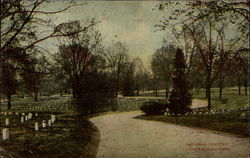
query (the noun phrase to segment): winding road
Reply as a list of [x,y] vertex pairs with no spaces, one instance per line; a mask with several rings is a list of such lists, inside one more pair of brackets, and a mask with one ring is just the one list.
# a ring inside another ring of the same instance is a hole
[[200,130],[177,125],[151,121],[140,120],[135,118],[135,117],[143,114],[140,112],[128,112],[124,113],[118,113],[95,117],[90,120],[99,128],[101,135],[99,149],[96,158],[248,158],[249,154],[250,144],[249,139],[243,138],[237,138],[229,135],[217,134],[204,130]]

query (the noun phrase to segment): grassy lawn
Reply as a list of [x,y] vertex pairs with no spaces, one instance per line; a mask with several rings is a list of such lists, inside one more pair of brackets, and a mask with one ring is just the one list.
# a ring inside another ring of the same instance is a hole
[[[214,111],[229,110],[240,110],[249,107],[249,96],[243,94],[239,95],[238,94],[237,87],[231,87],[227,88],[223,88],[223,94],[221,102],[219,99],[219,89],[217,88],[212,88],[212,94],[211,92],[212,100],[212,110]],[[158,97],[155,97],[152,91],[145,91],[140,93],[140,96],[129,97],[119,98],[118,101],[118,111],[129,111],[140,110],[140,106],[145,102],[147,101],[158,100],[165,100],[165,90],[160,90],[158,93]],[[201,88],[198,92],[194,90],[190,91],[192,95],[193,99],[195,99],[206,100],[205,95],[205,90]]]
[[159,121],[169,123],[197,128],[209,129],[210,130],[219,131],[237,135],[243,137],[249,137],[249,119],[250,113],[249,111],[245,111],[245,116],[241,116],[243,112],[232,112],[216,114],[200,114],[202,115],[196,114],[180,116],[177,118],[173,116],[167,115],[149,116],[143,115],[138,117],[138,119],[151,120]]
[[[233,87],[229,88],[225,88],[223,91],[222,98],[221,102],[219,99],[219,89],[217,88],[213,88],[212,91],[211,95],[212,101],[212,109],[214,110],[218,110],[222,109],[226,110],[237,109],[242,109],[249,106],[249,96],[243,94],[239,95],[237,89],[236,89]],[[197,93],[193,91],[193,98],[205,100],[205,91],[206,90],[202,89],[198,92],[200,93]]]
[[[87,158],[91,158],[95,157],[99,141],[99,132],[97,128],[90,122],[86,119],[77,117],[76,113],[73,113],[71,109],[71,104],[67,98],[48,99],[43,99],[36,103],[33,102],[32,99],[23,99],[18,102],[14,102],[14,109],[11,111],[20,112],[26,112],[27,115],[29,111],[33,113],[32,119],[27,121],[28,122],[21,123],[21,113],[18,117],[14,112],[12,115],[8,115],[0,114],[0,129],[9,128],[10,132],[10,140],[4,141],[0,138],[0,146],[6,150],[11,152],[11,154],[19,158],[62,158],[60,157],[79,158],[81,154],[82,156]],[[56,122],[50,127],[42,128],[42,121],[49,119],[52,113],[56,115]],[[6,117],[10,118],[10,126],[5,126],[5,119]],[[37,121],[39,124],[39,131],[35,131],[34,126]],[[35,116],[35,113],[38,113],[38,117]],[[61,109],[65,107],[65,110]]]
[[[250,116],[249,107],[249,96],[243,94],[239,95],[238,94],[237,88],[232,87],[230,88],[225,88],[223,91],[223,96],[221,102],[219,99],[219,88],[212,88],[212,110],[217,113],[211,114],[213,113],[205,114],[203,111],[203,114],[191,114],[183,116],[179,116],[176,120],[176,117],[168,115],[154,116],[148,116],[144,115],[139,117],[140,119],[160,121],[170,123],[192,127],[199,128],[207,129],[217,131],[226,132],[231,134],[235,134],[244,137],[250,137],[249,132],[250,134],[249,127],[250,129],[249,122],[249,114]],[[198,93],[195,91],[191,91],[192,95],[193,95],[193,99],[198,99],[205,100],[205,90],[201,89]],[[145,93],[149,96],[153,93]],[[160,94],[164,95],[164,92],[160,92]]]
[[144,102],[155,100],[162,100],[158,98],[146,97],[125,97],[123,98],[119,98],[118,101],[118,107],[117,111],[122,112],[131,111],[135,111],[140,110],[140,108]]
[[[227,87],[223,89],[222,98],[221,102],[219,99],[219,89],[217,88],[212,88],[211,90],[212,106],[212,110],[223,110],[239,109],[237,108],[242,109],[249,106],[249,97],[248,95],[244,95],[244,89],[242,89],[241,95],[238,94],[238,90],[237,87]],[[205,95],[205,89],[200,89],[199,91],[193,90],[190,91],[191,94],[193,99],[197,99],[206,100]],[[155,97],[152,91],[144,91],[146,92],[142,92],[140,95],[141,98],[145,97],[146,98],[151,97]],[[160,90],[158,93],[158,97],[156,97],[154,98],[163,99],[165,98],[165,90]]]
[[[69,96],[59,97],[61,96],[48,97],[42,96],[44,97],[39,97],[38,101],[36,103],[33,98],[22,98],[15,96],[13,99],[12,104],[13,110],[8,110],[11,111],[21,111],[28,112],[26,111],[33,112],[71,112],[73,111],[73,107],[71,103],[71,99]],[[2,105],[2,106],[7,107],[7,102],[3,102]],[[7,109],[4,108],[0,108],[2,109],[2,111]]]

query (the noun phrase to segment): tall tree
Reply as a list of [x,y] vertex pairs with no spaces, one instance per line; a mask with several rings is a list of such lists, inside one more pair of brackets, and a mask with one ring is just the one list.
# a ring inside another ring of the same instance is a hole
[[34,61],[31,66],[30,64],[30,69],[28,70],[22,70],[22,72],[20,74],[21,78],[22,76],[23,83],[29,93],[34,96],[34,101],[37,102],[38,100],[38,96],[41,85],[41,82],[44,76],[49,73],[47,69],[48,62],[45,56],[40,57],[42,58],[34,59]]
[[124,69],[124,73],[122,74],[122,78],[121,82],[122,82],[121,86],[122,88],[122,92],[123,96],[134,96],[135,84],[135,66],[133,62],[129,62]]
[[[208,99],[208,109],[211,109],[211,87],[214,81],[219,75],[225,65],[229,60],[233,59],[236,55],[243,50],[250,48],[245,48],[236,46],[236,42],[238,44],[244,40],[248,39],[249,35],[245,32],[248,32],[247,27],[249,23],[249,13],[248,9],[242,8],[236,4],[243,4],[249,8],[249,4],[243,2],[235,3],[228,2],[224,1],[213,1],[205,2],[199,1],[185,2],[184,3],[167,1],[160,4],[160,8],[168,7],[173,5],[178,6],[183,6],[179,9],[174,10],[172,14],[168,16],[168,18],[159,25],[163,30],[170,26],[174,29],[180,27],[181,25],[182,29],[180,32],[186,32],[188,29],[190,39],[193,41],[195,47],[194,48],[199,54],[201,60],[203,64],[206,81],[206,95]],[[229,39],[229,37],[223,37],[223,33],[225,29],[233,31],[231,30],[240,31],[233,38]],[[220,41],[228,41],[226,49],[223,50],[218,47]],[[230,25],[235,27],[227,28],[228,24],[237,24],[239,25]],[[217,60],[221,63],[215,64]],[[231,51],[232,49],[237,51]]]
[[[1,43],[0,48],[0,71],[5,71],[7,66],[9,70],[15,74],[20,70],[31,71],[29,66],[28,62],[32,61],[37,54],[34,48],[38,49],[39,48],[38,44],[43,41],[55,37],[60,37],[70,35],[58,32],[58,27],[52,25],[50,21],[46,18],[42,18],[41,14],[46,15],[51,15],[63,12],[68,9],[76,5],[72,1],[64,8],[60,10],[48,11],[44,10],[45,6],[51,4],[46,0],[36,0],[32,1],[16,0],[2,0],[1,3],[0,15],[1,25],[1,34],[0,39]],[[2,80],[6,79],[0,74],[0,82],[5,82]],[[0,95],[1,97],[3,90],[0,90],[1,94]],[[15,77],[17,75],[11,75],[11,77]],[[39,28],[44,28],[46,26],[45,30]],[[11,102],[10,102],[9,109],[11,106]],[[12,81],[17,80],[13,78]],[[0,72],[1,74],[4,72]]]
[[[94,113],[108,101],[108,100],[113,98],[113,88],[112,84],[107,76],[105,72],[105,63],[102,56],[103,48],[101,42],[101,34],[93,28],[95,27],[91,27],[83,32],[69,36],[65,39],[63,43],[59,48],[58,54],[56,54],[55,59],[62,69],[69,77],[73,93],[73,97],[75,98],[77,111],[78,111],[80,115],[86,115]],[[75,22],[66,23],[60,27],[62,32],[74,32],[78,30],[82,30],[82,26],[79,21],[73,21]]]
[[159,79],[160,80],[155,82],[157,83],[155,84],[159,84],[159,81],[164,85],[165,85],[166,93],[166,98],[168,98],[169,89],[170,89],[171,80],[171,76],[173,69],[173,65],[174,57],[176,49],[173,45],[168,45],[170,46],[166,46],[159,49],[154,53],[152,57],[151,64],[152,71],[157,79]]
[[113,45],[114,46],[109,47],[106,51],[106,56],[107,66],[110,70],[114,77],[115,85],[115,94],[117,98],[118,94],[118,93],[120,89],[120,85],[121,77],[124,72],[123,71],[127,64],[128,64],[129,58],[127,52],[128,54],[128,47],[124,44],[120,42],[118,42]]
[[144,76],[143,76],[145,72],[145,70],[142,59],[138,57],[134,58],[132,62],[133,62],[135,71],[134,73],[135,77],[134,75],[135,88],[137,92],[136,93],[137,96],[141,95],[140,94],[140,92],[138,91],[142,90],[144,85],[143,86],[144,82]]
[[11,109],[12,103],[11,105],[11,101],[12,95],[16,93],[17,89],[17,77],[21,70],[29,71],[30,70],[30,66],[34,64],[34,57],[30,56],[28,56],[26,52],[24,52],[22,48],[18,47],[12,47],[5,50],[7,51],[1,52],[2,56],[3,56],[7,59],[6,62],[2,62],[1,65],[0,64],[2,70],[1,75],[0,81],[2,84],[1,88],[3,87],[2,93],[6,95],[8,99],[8,109]]
[[5,65],[2,68],[2,74],[0,75],[3,75],[0,84],[2,92],[2,93],[6,95],[8,103],[8,109],[11,109],[12,105],[12,96],[14,93],[15,95],[18,88],[18,82],[16,78],[16,71],[15,71],[9,67]]
[[249,74],[248,70],[249,68],[249,62],[248,51],[244,51],[246,52],[239,54],[231,61],[230,65],[229,70],[233,75],[236,80],[238,87],[238,94],[241,94],[241,86],[244,85],[245,89],[245,95],[247,95],[248,89],[247,91],[248,86],[248,82]]
[[186,68],[185,64],[184,55],[181,49],[178,49],[176,53],[176,56],[174,62],[174,72],[172,77],[173,83],[173,88],[170,95],[169,100],[170,104],[169,106],[170,112],[175,114],[175,115],[179,114],[183,114],[189,111],[190,110],[191,102],[192,104],[191,96],[188,90],[188,83],[187,78],[185,72],[185,68]]

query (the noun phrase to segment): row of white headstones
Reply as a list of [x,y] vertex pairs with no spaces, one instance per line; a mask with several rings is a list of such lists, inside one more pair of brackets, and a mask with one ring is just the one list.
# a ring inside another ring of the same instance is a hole
[[[10,138],[10,132],[9,128],[3,128],[2,133],[2,140],[9,140]],[[26,121],[31,120],[33,115],[32,113],[28,113],[28,115],[24,114],[26,113],[21,113],[22,117],[21,115],[21,123],[24,123]],[[52,114],[50,119],[48,121],[48,126],[51,126],[56,120],[56,115]],[[35,131],[39,131],[39,123],[37,122],[36,121],[34,127]],[[10,126],[10,118],[6,118],[5,120],[5,124],[6,126]],[[0,112],[0,114],[2,114],[6,116],[9,114],[10,115],[14,114],[11,112]],[[45,128],[46,128],[46,120],[43,120],[42,123],[42,127]],[[19,112],[16,112],[15,115],[19,116]],[[38,113],[36,113],[35,116],[38,117]]]

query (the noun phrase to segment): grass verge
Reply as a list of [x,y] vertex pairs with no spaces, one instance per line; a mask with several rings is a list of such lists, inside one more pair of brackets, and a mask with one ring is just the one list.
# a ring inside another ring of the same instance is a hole
[[[99,142],[99,134],[98,130],[91,122],[86,119],[77,117],[77,115],[73,114],[57,114],[57,121],[51,127],[43,128],[42,129],[41,124],[42,120],[47,120],[51,117],[49,113],[39,113],[39,117],[35,117],[28,121],[24,123],[20,123],[20,116],[10,115],[6,116],[2,115],[0,116],[1,120],[0,128],[10,128],[10,140],[6,141],[0,140],[0,146],[4,148],[4,150],[13,152],[11,154],[19,158],[60,158],[64,157],[71,158],[94,158],[96,155],[97,149]],[[10,126],[6,127],[4,122],[6,117],[10,118],[11,122]],[[39,131],[35,131],[34,126],[35,122],[39,122]]]
[[[146,115],[138,116],[137,119],[151,120],[158,121],[180,125],[197,128],[207,129],[215,131],[225,132],[231,134],[236,135],[240,137],[248,137],[250,136],[249,125],[249,120],[250,112],[248,111],[243,111],[239,112],[231,112],[216,114],[203,114],[199,115],[197,114],[180,116],[176,117],[168,115],[164,115],[148,116]],[[244,112],[244,116],[242,115]]]

